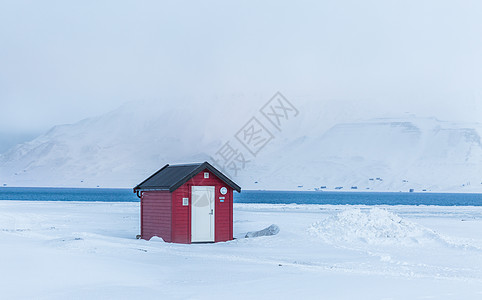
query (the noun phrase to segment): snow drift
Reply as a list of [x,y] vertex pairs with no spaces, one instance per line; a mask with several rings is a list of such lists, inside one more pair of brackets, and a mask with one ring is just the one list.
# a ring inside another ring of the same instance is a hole
[[251,238],[265,236],[271,236],[276,235],[279,233],[280,229],[276,224],[273,224],[268,227],[261,230],[252,232],[248,232],[245,236],[245,238]]
[[326,242],[332,244],[351,244],[355,243],[374,244],[401,244],[406,245],[413,244],[417,244],[428,241],[440,240],[439,236],[431,230],[424,227],[403,219],[395,214],[379,208],[373,208],[364,210],[358,209],[348,209],[322,220],[312,224],[308,231],[312,236],[320,238]]

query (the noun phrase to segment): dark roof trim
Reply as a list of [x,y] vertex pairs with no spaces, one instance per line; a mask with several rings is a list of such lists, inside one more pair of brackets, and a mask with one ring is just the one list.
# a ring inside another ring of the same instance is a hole
[[166,165],[157,171],[146,179],[140,183],[135,187],[134,188],[134,193],[136,193],[136,192],[139,188],[139,186],[143,184],[149,180],[157,174],[169,166],[169,164],[166,164]]
[[220,179],[230,186],[232,188],[238,192],[241,192],[241,188],[222,173],[206,161],[197,168],[192,172],[179,181],[177,183],[170,187],[170,192],[172,192],[178,188],[205,169],[207,169],[213,173]]
[[[232,188],[238,192],[241,192],[241,187],[240,187],[226,176],[206,161],[200,165],[188,174],[169,187],[168,191],[172,192],[174,191],[188,181],[205,169],[207,169]],[[162,168],[158,171],[139,184],[134,188],[134,192],[137,192],[139,190],[150,190],[148,189],[143,189],[139,187],[149,180],[154,176],[170,166],[168,164]],[[177,165],[172,165],[173,168]],[[176,166],[181,166],[180,164]],[[182,166],[188,165],[187,164]],[[189,164],[194,165],[196,164]]]

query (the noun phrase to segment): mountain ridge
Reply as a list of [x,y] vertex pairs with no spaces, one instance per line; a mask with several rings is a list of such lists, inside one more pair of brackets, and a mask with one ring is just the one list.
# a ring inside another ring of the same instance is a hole
[[[375,118],[363,121],[338,123],[316,134],[316,128],[307,128],[309,121],[278,136],[254,158],[232,179],[247,189],[310,190],[405,191],[412,189],[418,191],[454,191],[459,192],[482,191],[482,146],[481,139],[482,125],[477,123],[446,122],[431,118],[408,117],[397,118]],[[237,122],[229,122],[229,118],[213,118],[209,116],[223,110],[201,112],[196,108],[168,109],[126,105],[107,114],[82,120],[73,124],[59,125],[33,140],[16,146],[0,156],[0,184],[11,186],[127,187],[132,187],[166,163],[184,163],[208,160],[223,144],[228,136],[227,132],[235,132]]]

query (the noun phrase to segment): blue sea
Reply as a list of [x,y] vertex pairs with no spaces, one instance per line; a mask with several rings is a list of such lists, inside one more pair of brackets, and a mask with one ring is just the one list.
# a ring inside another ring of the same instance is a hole
[[[234,197],[235,203],[248,203],[289,204],[293,203],[300,204],[367,205],[427,205],[450,206],[482,206],[482,194],[452,193],[411,193],[389,192],[346,192],[272,191],[262,191],[246,190],[239,194],[235,192]],[[0,187],[0,200],[48,201],[89,201],[112,202],[139,202],[139,198],[133,193],[132,189],[77,188],[32,188]]]

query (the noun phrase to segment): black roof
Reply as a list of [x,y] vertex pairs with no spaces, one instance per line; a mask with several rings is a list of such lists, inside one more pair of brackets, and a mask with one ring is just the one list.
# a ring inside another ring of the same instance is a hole
[[173,165],[168,164],[142,182],[135,187],[133,191],[155,189],[174,191],[182,185],[202,171],[206,169],[210,171],[232,188],[238,192],[241,192],[241,188],[227,177],[207,162],[202,163]]

